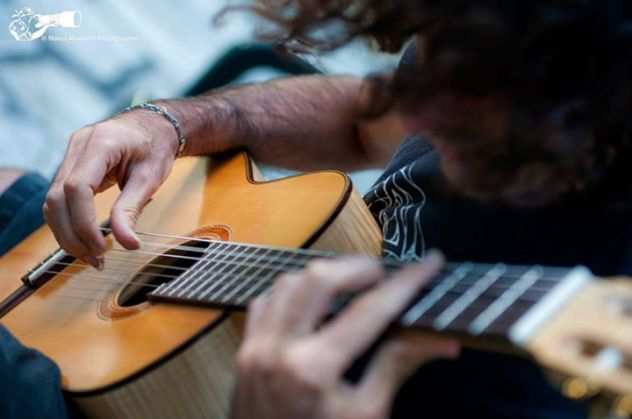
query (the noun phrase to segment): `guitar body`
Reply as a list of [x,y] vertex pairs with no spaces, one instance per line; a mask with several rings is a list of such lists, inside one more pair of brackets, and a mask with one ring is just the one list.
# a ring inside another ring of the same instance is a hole
[[[120,305],[118,297],[137,272],[139,257],[132,252],[121,252],[119,245],[109,238],[115,259],[106,260],[106,271],[118,273],[112,280],[88,281],[96,271],[79,266],[70,266],[39,289],[0,320],[25,345],[39,350],[55,361],[61,369],[64,389],[71,395],[89,418],[220,418],[226,416],[233,379],[232,359],[239,345],[242,317],[211,309],[145,302],[127,306]],[[196,158],[183,159],[176,162],[172,174],[145,210],[137,226],[138,231],[293,248],[304,247],[376,255],[382,250],[380,230],[345,175],[338,172],[320,172],[268,182],[258,180],[256,169],[247,156],[243,153],[218,161]],[[48,228],[42,227],[0,261],[0,299],[4,299],[21,285],[20,277],[59,247]],[[105,220],[118,192],[113,189],[97,197],[98,218]]]

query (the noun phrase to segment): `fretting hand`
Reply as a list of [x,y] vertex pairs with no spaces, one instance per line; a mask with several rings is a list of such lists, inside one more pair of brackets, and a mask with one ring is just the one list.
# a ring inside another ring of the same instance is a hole
[[[355,359],[362,355],[406,306],[423,285],[437,272],[443,259],[434,253],[420,265],[405,268],[391,280],[383,282],[384,272],[376,262],[361,258],[346,259],[332,262],[318,261],[310,265],[306,270],[282,277],[274,287],[270,295],[259,297],[250,307],[244,342],[238,356],[238,382],[233,401],[232,419],[379,419],[388,417],[391,405],[397,391],[409,375],[425,362],[440,357],[457,357],[459,348],[456,342],[437,338],[426,338],[410,333],[401,333],[391,337],[382,344],[359,383],[355,386],[344,381],[343,375]],[[330,322],[320,326],[336,294],[363,290],[373,287],[359,296]]]

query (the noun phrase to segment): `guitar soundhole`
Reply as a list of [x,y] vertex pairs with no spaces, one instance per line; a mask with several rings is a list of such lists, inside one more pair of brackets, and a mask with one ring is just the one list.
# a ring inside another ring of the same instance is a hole
[[147,264],[135,275],[127,286],[120,292],[117,300],[117,304],[122,307],[131,307],[147,302],[147,294],[154,290],[157,286],[175,279],[186,272],[190,268],[194,265],[211,243],[207,241],[190,241],[180,244],[177,248],[175,247],[162,255],[153,259]]

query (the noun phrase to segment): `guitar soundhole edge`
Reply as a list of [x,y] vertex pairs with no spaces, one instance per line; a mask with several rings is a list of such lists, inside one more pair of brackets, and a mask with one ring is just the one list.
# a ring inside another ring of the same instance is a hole
[[131,279],[130,283],[123,288],[119,294],[116,303],[121,307],[132,307],[140,305],[147,302],[147,294],[154,290],[157,286],[175,279],[184,273],[194,265],[208,247],[210,243],[206,241],[189,241],[182,244],[153,259],[147,264]]

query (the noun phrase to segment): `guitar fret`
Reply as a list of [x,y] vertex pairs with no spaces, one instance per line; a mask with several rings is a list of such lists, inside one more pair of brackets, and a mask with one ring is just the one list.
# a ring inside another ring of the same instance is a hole
[[524,341],[555,309],[565,302],[567,298],[575,292],[587,282],[592,280],[592,274],[586,267],[578,267],[566,272],[567,274],[563,278],[549,293],[514,324],[509,332],[509,336],[512,342],[518,344]]
[[[215,301],[219,301],[218,297],[225,289],[236,281],[238,281],[242,276],[238,275],[227,282],[223,284],[212,293],[209,295],[210,290],[209,290],[201,295],[200,296],[201,299],[207,298],[208,300]],[[260,254],[256,257],[254,264],[257,265],[261,259],[265,257],[271,250],[267,249]],[[263,266],[257,270],[261,270],[266,265],[261,265]],[[236,269],[230,271],[227,273],[233,273]],[[257,253],[255,251],[255,256]],[[210,295],[207,297],[205,296]]]
[[[204,266],[204,270],[200,270],[199,275],[194,279],[192,287],[188,287],[187,291],[178,293],[177,297],[182,298],[190,298],[195,295],[198,291],[209,283],[213,284],[212,280],[218,276],[223,271],[220,269],[211,273],[209,269],[223,262],[230,260],[234,253],[235,248],[228,245],[221,248],[217,258],[210,259],[208,263]],[[209,278],[209,273],[211,274]]]
[[242,294],[237,294],[226,301],[232,303],[237,306],[245,306],[251,301],[257,297],[261,294],[271,289],[270,285],[265,282],[253,282],[248,288],[244,288]]
[[505,265],[499,264],[493,268],[469,290],[459,298],[438,317],[434,322],[434,327],[439,330],[443,330],[451,323],[471,304],[487,289],[497,280],[502,276],[506,269]]
[[[270,287],[268,281],[272,280],[272,276],[261,278],[257,283],[250,291],[242,295],[237,299],[237,303],[242,305],[251,299],[259,295],[263,292],[267,291]],[[286,266],[298,255],[290,253],[285,255],[285,259],[280,266]],[[299,261],[298,264],[303,267],[310,261],[314,259],[311,257],[304,257],[304,260]],[[285,272],[288,272],[292,270],[284,269]],[[278,271],[275,275],[277,275],[282,271]]]
[[237,303],[239,305],[243,305],[265,292],[270,291],[270,285],[264,282],[258,282],[251,287],[248,293],[244,294],[238,298]]
[[[285,253],[278,250],[276,255],[269,259],[265,266],[252,273],[253,277],[256,274],[259,279],[248,283],[252,287],[249,289],[254,289],[258,283],[264,283],[285,270],[283,268],[290,260],[292,256],[288,257],[273,269],[269,267],[273,262],[279,259]],[[230,301],[247,287],[244,285],[236,288],[223,299],[226,301]],[[243,304],[245,301],[241,297],[236,300],[237,304]],[[270,271],[267,275],[261,275],[264,270]],[[246,284],[247,280],[242,283]]]
[[497,298],[491,290],[487,289],[479,295],[469,304],[463,310],[448,326],[451,331],[460,332],[467,332],[471,322],[492,305]]
[[[223,287],[225,278],[235,271],[240,264],[231,264],[225,262],[230,262],[240,256],[248,255],[248,251],[252,249],[252,248],[235,247],[232,251],[228,252],[228,257],[221,261],[219,261],[219,269],[212,273],[208,276],[204,275],[201,279],[201,287],[198,288],[195,293],[191,293],[191,297],[195,298],[203,301],[208,294],[215,291],[219,287]],[[261,257],[257,255],[260,249],[256,249],[251,255],[256,256],[255,263]],[[265,254],[267,250],[262,248],[262,253]]]
[[203,255],[198,262],[195,263],[192,267],[179,277],[177,281],[171,281],[163,290],[167,295],[171,295],[183,286],[187,284],[188,279],[193,275],[193,272],[203,269],[208,263],[208,259],[215,251],[220,250],[222,246],[220,245],[216,247],[211,247],[212,245],[206,250],[210,250]]
[[473,265],[469,264],[463,264],[457,268],[438,285],[424,298],[406,312],[402,321],[404,325],[413,325],[436,303],[470,271]]
[[[427,283],[399,321],[404,326],[436,331],[447,330],[477,336],[482,334],[513,339],[531,329],[552,305],[563,297],[551,297],[562,283],[568,283],[570,269],[470,263],[451,263],[446,265],[436,277]],[[243,307],[252,299],[270,289],[276,276],[281,273],[301,268],[315,257],[325,257],[321,254],[310,255],[282,249],[221,243],[209,248],[202,259],[173,281],[162,285],[148,295],[150,299],[165,301],[176,300],[180,303],[187,302],[224,307]],[[396,263],[385,261],[385,269],[389,273],[400,267]],[[533,307],[545,307],[536,312]]]
[[[203,289],[200,289],[199,293],[193,296],[194,298],[198,298],[202,301],[207,300],[210,302],[215,302],[213,296],[217,293],[225,292],[233,288],[241,277],[242,273],[246,270],[245,266],[232,264],[228,262],[217,264],[221,269],[214,278],[214,281],[204,281],[205,285]],[[203,298],[201,293],[210,293],[209,297]]]
[[[543,288],[532,286],[520,297],[529,300],[536,301],[551,290],[548,288]],[[495,282],[493,286],[484,292],[485,296],[495,299],[501,298],[508,290],[516,285],[508,286],[500,286]],[[466,292],[473,284],[464,284],[460,283],[455,287],[449,290],[448,293],[462,294]]]
[[542,269],[538,266],[528,271],[510,288],[498,299],[492,304],[472,322],[469,328],[470,332],[476,335],[481,334],[490,325],[533,285],[542,277]]
[[161,287],[165,293],[171,293],[175,289],[181,287],[185,283],[186,283],[188,279],[191,275],[192,270],[196,267],[201,265],[205,262],[206,255],[203,255],[194,265],[178,276],[176,280],[171,281],[167,284],[163,284],[164,288]]
[[441,298],[417,320],[413,325],[417,327],[428,328],[434,329],[434,322],[439,315],[440,315],[458,299],[460,295],[448,293]]
[[495,335],[506,336],[515,323],[527,313],[536,303],[532,302],[526,303],[519,300],[515,302],[506,310],[484,330],[483,334],[488,335]]

